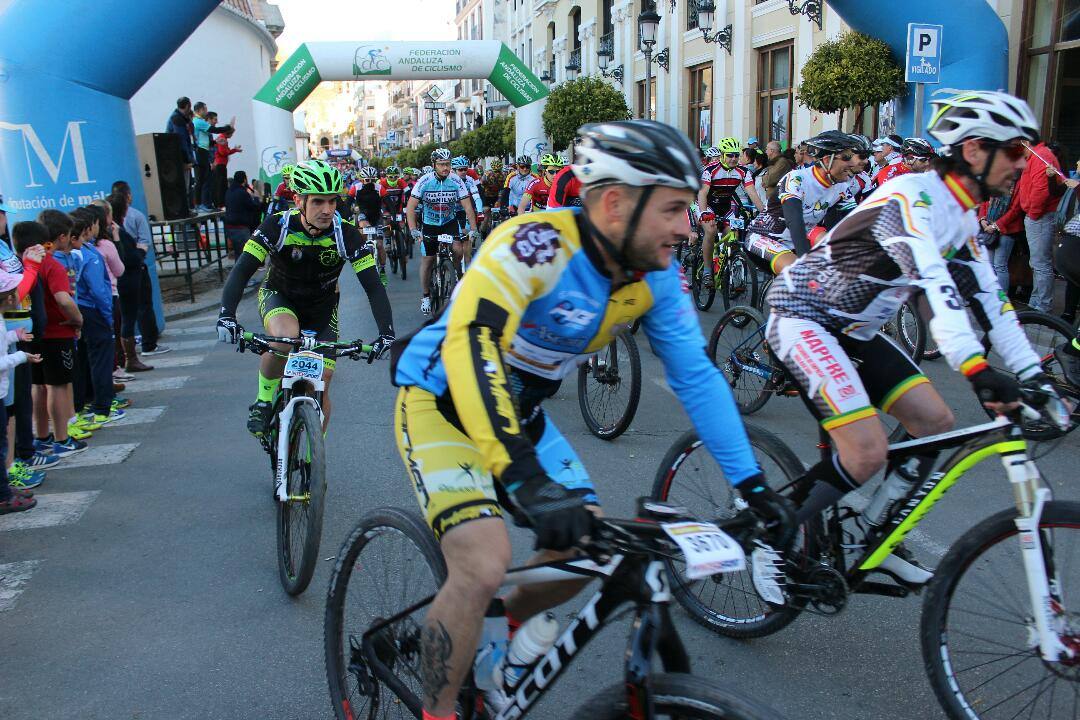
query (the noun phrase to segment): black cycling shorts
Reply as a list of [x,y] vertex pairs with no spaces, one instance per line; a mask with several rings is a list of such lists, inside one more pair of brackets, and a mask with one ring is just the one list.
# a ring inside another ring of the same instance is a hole
[[460,228],[456,219],[441,225],[425,225],[422,230],[423,236],[422,245],[422,256],[429,257],[433,257],[437,255],[438,247],[438,236],[442,234],[449,234],[456,240],[460,240]]
[[75,339],[45,339],[33,342],[33,347],[29,352],[42,354],[42,363],[31,365],[32,383],[38,385],[62,386],[73,382],[75,359]]
[[[280,314],[289,314],[296,318],[301,330],[315,331],[317,340],[335,343],[339,338],[338,306],[339,302],[339,293],[335,292],[324,297],[302,300],[291,298],[278,290],[272,283],[264,281],[258,292],[257,300],[259,313],[264,325],[271,318]],[[333,369],[335,364],[331,349],[323,352],[327,359],[326,365],[327,369]]]

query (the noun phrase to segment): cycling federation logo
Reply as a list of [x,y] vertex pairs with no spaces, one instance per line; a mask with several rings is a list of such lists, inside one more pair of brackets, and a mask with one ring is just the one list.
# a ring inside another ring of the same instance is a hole
[[522,262],[530,267],[553,262],[560,244],[558,231],[549,223],[528,223],[519,227],[514,234],[514,241],[511,246],[514,255]]
[[391,63],[384,53],[389,50],[389,46],[361,45],[354,51],[353,76],[391,76]]

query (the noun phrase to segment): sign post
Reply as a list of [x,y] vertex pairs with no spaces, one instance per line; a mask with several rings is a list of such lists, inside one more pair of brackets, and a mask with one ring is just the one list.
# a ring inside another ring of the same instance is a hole
[[941,71],[943,26],[934,24],[909,23],[908,28],[905,70],[905,82],[915,83],[914,129],[913,135],[920,135],[923,129],[922,124],[925,84],[931,83],[936,84],[941,82],[940,75]]

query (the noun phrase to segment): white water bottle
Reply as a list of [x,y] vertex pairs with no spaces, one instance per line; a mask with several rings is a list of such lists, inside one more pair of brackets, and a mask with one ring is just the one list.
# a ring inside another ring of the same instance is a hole
[[553,646],[558,636],[559,626],[553,615],[549,612],[535,616],[521,626],[510,643],[504,658],[503,669],[504,688],[512,688],[524,674],[529,665]]

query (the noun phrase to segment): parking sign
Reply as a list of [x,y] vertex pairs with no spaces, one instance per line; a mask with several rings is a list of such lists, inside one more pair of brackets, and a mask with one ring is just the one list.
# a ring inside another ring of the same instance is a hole
[[909,23],[908,30],[905,77],[905,82],[924,83],[940,83],[942,25]]

